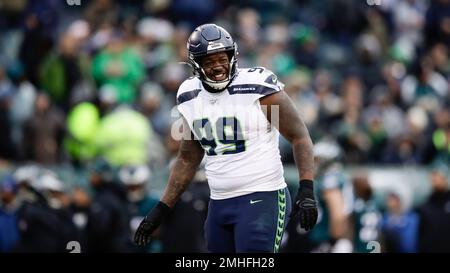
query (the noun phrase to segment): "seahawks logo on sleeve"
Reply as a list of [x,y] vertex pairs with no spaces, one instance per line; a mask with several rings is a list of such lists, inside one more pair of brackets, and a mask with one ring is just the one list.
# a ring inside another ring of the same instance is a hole
[[247,73],[254,79],[255,83],[258,83],[273,87],[279,90],[283,89],[284,85],[284,84],[279,81],[277,76],[270,70],[263,67],[255,67],[247,69]]
[[255,67],[249,68],[240,69],[238,76],[228,89],[231,95],[238,94],[257,94],[260,96],[264,96],[281,91],[284,86],[278,79],[276,75],[271,71],[262,67]]

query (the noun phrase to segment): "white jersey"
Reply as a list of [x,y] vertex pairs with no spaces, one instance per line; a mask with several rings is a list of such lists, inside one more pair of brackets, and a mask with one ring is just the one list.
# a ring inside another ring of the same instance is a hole
[[189,78],[181,84],[177,94],[178,109],[189,125],[192,132],[204,149],[206,154],[205,170],[211,192],[211,199],[217,200],[239,196],[258,191],[273,191],[286,187],[278,145],[279,133],[275,127],[269,123],[258,100],[265,96],[282,90],[282,84],[278,82],[276,77],[272,72],[260,67],[247,69],[239,69],[238,73],[228,88],[219,93],[212,93],[205,90],[200,80],[196,77]]

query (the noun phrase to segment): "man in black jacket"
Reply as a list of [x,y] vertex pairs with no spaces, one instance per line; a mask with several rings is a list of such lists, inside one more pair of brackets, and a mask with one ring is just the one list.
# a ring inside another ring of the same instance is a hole
[[448,231],[450,230],[450,192],[448,182],[448,168],[444,166],[444,167],[432,170],[431,177],[432,193],[427,201],[420,209],[419,240],[419,252],[450,252],[450,235]]
[[131,239],[130,234],[131,233],[129,224],[130,218],[127,208],[128,204],[127,199],[126,192],[122,185],[114,182],[114,176],[112,167],[105,160],[101,160],[96,163],[93,171],[90,177],[90,182],[95,191],[93,201],[88,216],[87,231],[87,252],[130,252]]

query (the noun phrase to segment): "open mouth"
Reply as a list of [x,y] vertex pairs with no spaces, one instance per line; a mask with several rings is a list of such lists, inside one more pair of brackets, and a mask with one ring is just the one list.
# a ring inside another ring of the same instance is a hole
[[226,75],[225,73],[220,73],[222,74],[217,74],[213,76],[213,79],[217,81],[225,80],[227,76]]

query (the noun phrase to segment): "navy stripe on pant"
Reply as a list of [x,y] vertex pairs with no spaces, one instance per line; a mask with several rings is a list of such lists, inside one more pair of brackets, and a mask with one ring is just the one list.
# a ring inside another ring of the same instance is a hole
[[280,190],[267,192],[258,192],[228,199],[220,200],[210,200],[207,220],[205,223],[205,232],[208,250],[215,253],[269,253],[278,252],[278,248],[281,242],[281,238],[284,230],[288,223],[291,210],[291,199],[288,189],[285,188]]

